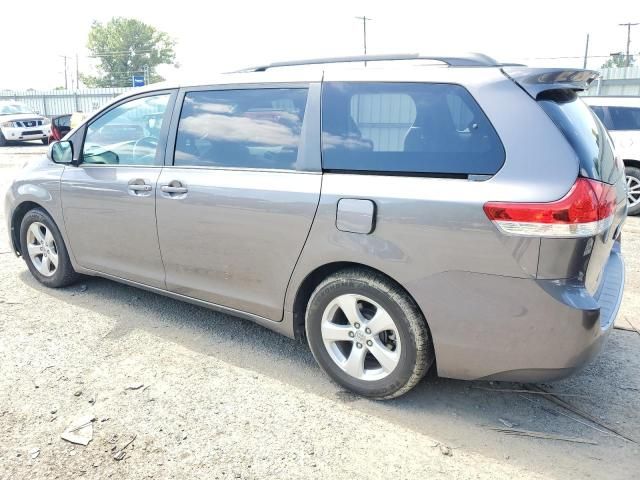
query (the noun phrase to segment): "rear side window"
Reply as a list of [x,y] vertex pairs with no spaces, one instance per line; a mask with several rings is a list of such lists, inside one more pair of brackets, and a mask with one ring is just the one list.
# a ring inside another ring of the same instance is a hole
[[622,107],[605,107],[608,111],[611,125],[610,130],[640,130],[640,108]]
[[562,132],[572,146],[580,161],[580,172],[581,176],[614,184],[621,172],[615,158],[612,144],[603,124],[588,106],[573,91],[567,90],[552,90],[541,93],[537,101]]
[[189,92],[185,96],[177,132],[174,165],[181,166],[276,169],[295,169],[308,89],[273,89],[222,90]]
[[322,160],[324,170],[384,172],[388,173],[462,175],[496,173],[504,163],[505,153],[499,138],[489,121],[468,91],[459,85],[418,83],[354,83],[328,82],[323,84],[322,103]]

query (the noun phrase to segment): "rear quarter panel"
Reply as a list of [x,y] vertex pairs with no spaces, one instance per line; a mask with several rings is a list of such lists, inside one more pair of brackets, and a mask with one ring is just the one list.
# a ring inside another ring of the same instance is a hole
[[[427,319],[434,341],[439,372],[447,376],[472,378],[481,372],[466,371],[462,373],[449,360],[454,356],[447,354],[477,344],[478,339],[470,325],[485,322],[492,324],[491,313],[495,308],[477,309],[473,283],[466,282],[463,289],[458,280],[460,272],[478,274],[472,277],[483,283],[486,275],[508,278],[532,279],[536,274],[540,239],[508,237],[499,233],[483,212],[483,204],[488,201],[551,201],[563,197],[577,179],[578,159],[563,136],[536,102],[496,69],[425,69],[425,73],[415,74],[408,80],[399,73],[383,71],[358,73],[348,78],[327,74],[325,80],[347,81],[424,81],[462,84],[467,88],[491,121],[505,147],[506,157],[503,167],[487,181],[433,178],[331,173],[324,173],[319,208],[308,239],[294,272],[286,297],[285,310],[291,312],[298,287],[307,275],[318,267],[331,262],[354,262],[377,269],[399,282],[415,299]],[[338,231],[335,225],[337,202],[342,198],[361,198],[374,200],[377,209],[376,228],[370,235]],[[504,304],[498,311],[507,319],[522,316],[523,303],[515,299],[503,299],[497,291],[495,297],[484,299],[487,307],[500,302]],[[471,317],[469,313],[480,310],[480,316]],[[458,335],[452,335],[452,322]]]

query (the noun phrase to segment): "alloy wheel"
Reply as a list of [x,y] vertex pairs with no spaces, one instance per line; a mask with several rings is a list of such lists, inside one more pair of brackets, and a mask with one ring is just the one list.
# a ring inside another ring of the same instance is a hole
[[373,300],[361,295],[345,294],[337,297],[328,304],[324,311],[321,323],[321,334],[324,345],[331,358],[340,368],[351,376],[360,380],[373,381],[383,379],[393,371],[400,361],[401,345],[398,329],[393,319],[386,310]]
[[640,204],[640,180],[633,176],[628,175],[626,177],[628,206],[630,208]]
[[27,243],[28,254],[35,268],[43,275],[47,277],[53,276],[57,269],[59,260],[57,247],[53,236],[50,230],[42,223],[38,222],[34,222],[28,228],[26,237]]

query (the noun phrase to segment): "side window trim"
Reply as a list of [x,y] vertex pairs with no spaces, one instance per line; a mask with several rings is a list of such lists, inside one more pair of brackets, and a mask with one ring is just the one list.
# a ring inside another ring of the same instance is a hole
[[[164,167],[190,169],[230,170],[249,171],[290,172],[321,172],[320,145],[320,108],[321,82],[312,82],[260,83],[241,84],[209,85],[179,88],[173,108],[164,158]],[[302,168],[292,169],[278,169],[216,166],[174,166],[178,127],[185,98],[188,93],[206,91],[243,90],[270,89],[288,89],[307,89],[307,100],[305,113],[303,119],[301,138],[298,150],[298,160],[303,154]]]
[[156,151],[156,156],[154,164],[141,166],[135,165],[122,165],[133,168],[140,167],[148,168],[163,167],[162,157],[167,145],[167,138],[169,131],[169,125],[178,93],[178,89],[163,89],[129,96],[117,102],[106,106],[88,121],[83,123],[82,128],[82,141],[80,146],[77,150],[78,156],[76,160],[79,167],[95,167],[99,168],[112,167],[115,165],[87,164],[85,165],[83,161],[83,154],[86,137],[89,126],[114,109],[126,103],[143,98],[156,96],[170,94],[165,111],[162,126],[159,137],[159,142]]

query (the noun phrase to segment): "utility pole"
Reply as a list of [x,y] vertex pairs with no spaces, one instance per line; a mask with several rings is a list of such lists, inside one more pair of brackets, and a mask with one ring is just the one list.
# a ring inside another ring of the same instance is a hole
[[71,57],[69,57],[64,55],[59,55],[60,58],[61,56],[64,60],[64,69],[65,87],[65,91],[68,87],[67,70],[67,59]]
[[75,54],[76,68],[76,89],[79,89],[80,81],[79,72],[79,68],[78,53]]
[[[362,21],[363,25],[363,36],[364,54],[366,57],[367,53],[367,36],[366,23],[368,20],[370,21],[374,19],[364,16],[356,16],[355,18]],[[364,63],[366,67],[367,64],[366,59]]]
[[587,33],[586,37],[586,41],[584,57],[583,68],[586,69],[587,67],[587,63],[589,44],[589,33]]
[[626,55],[626,59],[625,66],[628,67],[630,66],[630,43],[631,31],[631,27],[634,26],[640,25],[640,23],[632,23],[628,22],[630,23],[622,23],[618,25],[621,26],[626,26],[627,28],[627,38]]

